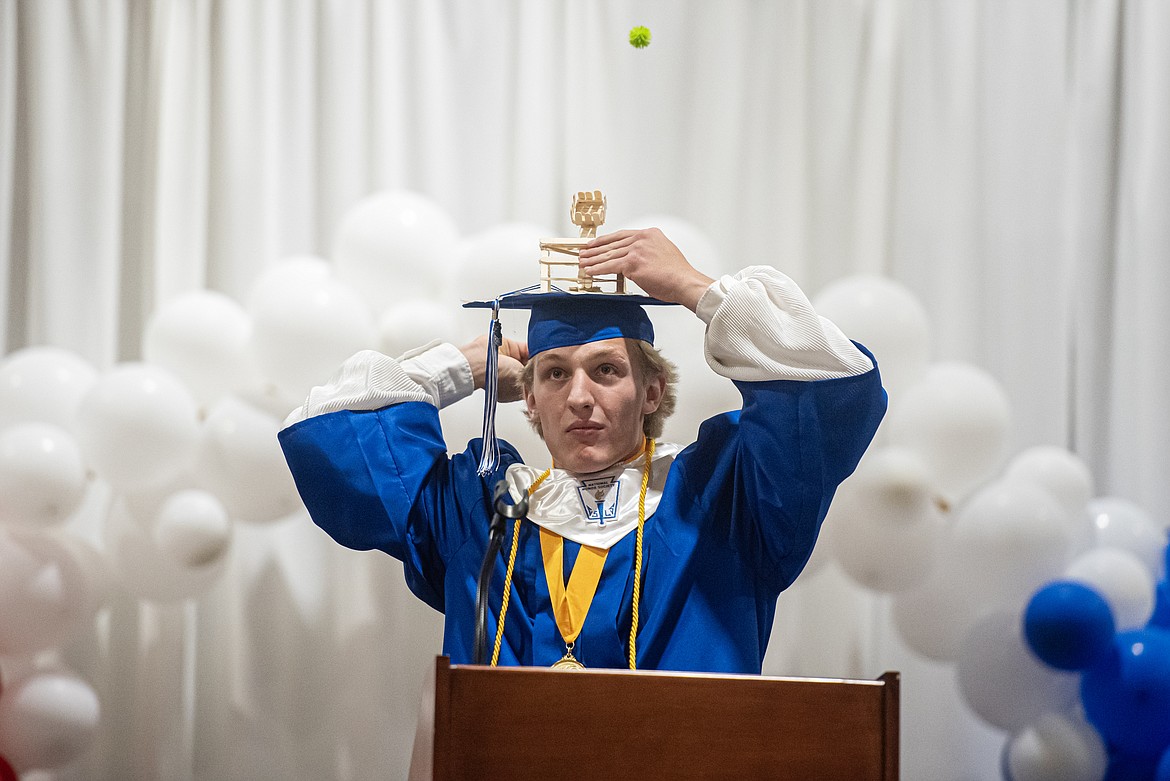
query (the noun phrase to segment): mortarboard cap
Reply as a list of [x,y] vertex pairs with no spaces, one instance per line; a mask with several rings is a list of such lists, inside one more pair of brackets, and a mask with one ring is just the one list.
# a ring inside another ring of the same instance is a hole
[[552,291],[548,292],[523,292],[504,296],[492,301],[469,302],[463,305],[469,308],[493,308],[506,309],[530,309],[527,344],[530,357],[551,349],[578,345],[620,337],[636,339],[652,344],[654,340],[653,326],[643,306],[671,304],[645,295],[585,292],[579,293]]
[[465,302],[465,308],[489,308],[493,310],[488,347],[483,435],[483,449],[479,469],[481,476],[496,470],[499,454],[494,424],[498,378],[498,347],[502,341],[497,312],[502,309],[530,309],[527,345],[530,359],[547,350],[590,343],[613,338],[631,338],[654,344],[654,329],[644,306],[670,306],[670,302],[643,295],[599,292],[568,292],[554,289],[546,292],[534,292],[527,289],[500,296],[490,301]]

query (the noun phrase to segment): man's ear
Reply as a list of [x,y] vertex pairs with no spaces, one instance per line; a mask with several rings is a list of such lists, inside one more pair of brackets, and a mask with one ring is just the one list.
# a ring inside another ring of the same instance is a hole
[[662,401],[667,383],[667,379],[665,374],[660,373],[648,382],[646,386],[646,396],[643,408],[643,414],[648,415],[657,411]]

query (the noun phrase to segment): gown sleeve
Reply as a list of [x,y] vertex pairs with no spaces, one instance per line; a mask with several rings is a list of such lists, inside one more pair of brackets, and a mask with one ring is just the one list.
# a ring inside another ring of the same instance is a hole
[[873,356],[864,347],[848,340],[833,323],[818,315],[793,281],[771,267],[754,267],[715,282],[700,301],[697,314],[707,322],[706,353],[710,367],[733,380],[743,398],[742,409],[704,422],[692,456],[683,461],[689,482],[710,487],[699,494],[712,517],[722,518],[728,541],[749,563],[768,592],[778,593],[792,583],[808,560],[837,485],[851,474],[873,438],[888,403]]
[[[288,418],[290,422],[279,434],[280,443],[304,504],[315,523],[340,544],[359,550],[379,549],[402,561],[410,590],[433,607],[443,612],[446,563],[470,535],[469,525],[490,499],[484,494],[495,479],[482,480],[476,475],[479,441],[472,442],[467,450],[448,459],[436,405],[443,393],[441,388],[457,360],[445,361],[431,352],[430,374],[442,375],[437,381],[410,379],[420,373],[417,365],[363,352],[348,361],[329,384],[313,390],[305,405]],[[505,443],[501,443],[502,469],[520,457]],[[460,391],[448,387],[448,395]]]

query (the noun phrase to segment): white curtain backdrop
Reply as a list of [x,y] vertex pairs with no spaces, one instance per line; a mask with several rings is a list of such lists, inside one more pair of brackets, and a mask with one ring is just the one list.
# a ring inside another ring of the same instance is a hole
[[[1004,384],[1013,408],[1012,449],[1045,443],[1070,447],[1092,467],[1098,493],[1129,497],[1164,523],[1170,516],[1170,416],[1164,399],[1170,372],[1170,6],[1159,0],[902,0],[581,0],[0,0],[0,349],[50,344],[72,349],[101,369],[141,357],[142,331],[153,310],[178,294],[205,287],[243,301],[259,273],[286,255],[328,253],[345,210],[369,193],[387,188],[419,190],[448,210],[464,235],[516,220],[567,231],[568,198],[578,189],[603,189],[613,226],[646,214],[675,215],[703,229],[717,253],[690,259],[710,274],[768,262],[813,292],[854,271],[883,272],[918,294],[935,324],[933,357],[977,363]],[[423,671],[440,647],[441,619],[406,592],[398,563],[380,554],[341,550],[300,514],[276,524],[238,528],[228,572],[210,593],[182,605],[153,605],[116,593],[91,636],[61,651],[61,659],[93,684],[103,703],[103,731],[81,762],[43,779],[359,779],[404,777]],[[783,595],[766,673],[874,677],[887,668],[904,671],[903,778],[926,781],[998,779],[1002,734],[983,726],[960,704],[951,669],[915,658],[885,628],[886,600],[852,587],[830,564]],[[625,37],[635,23],[652,29],[652,45],[636,51]]]

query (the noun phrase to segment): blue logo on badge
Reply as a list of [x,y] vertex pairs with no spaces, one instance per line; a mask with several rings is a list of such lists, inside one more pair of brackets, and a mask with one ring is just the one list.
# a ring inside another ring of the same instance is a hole
[[581,503],[587,519],[604,527],[607,521],[614,521],[617,517],[621,483],[615,477],[603,478],[583,481],[577,489]]

